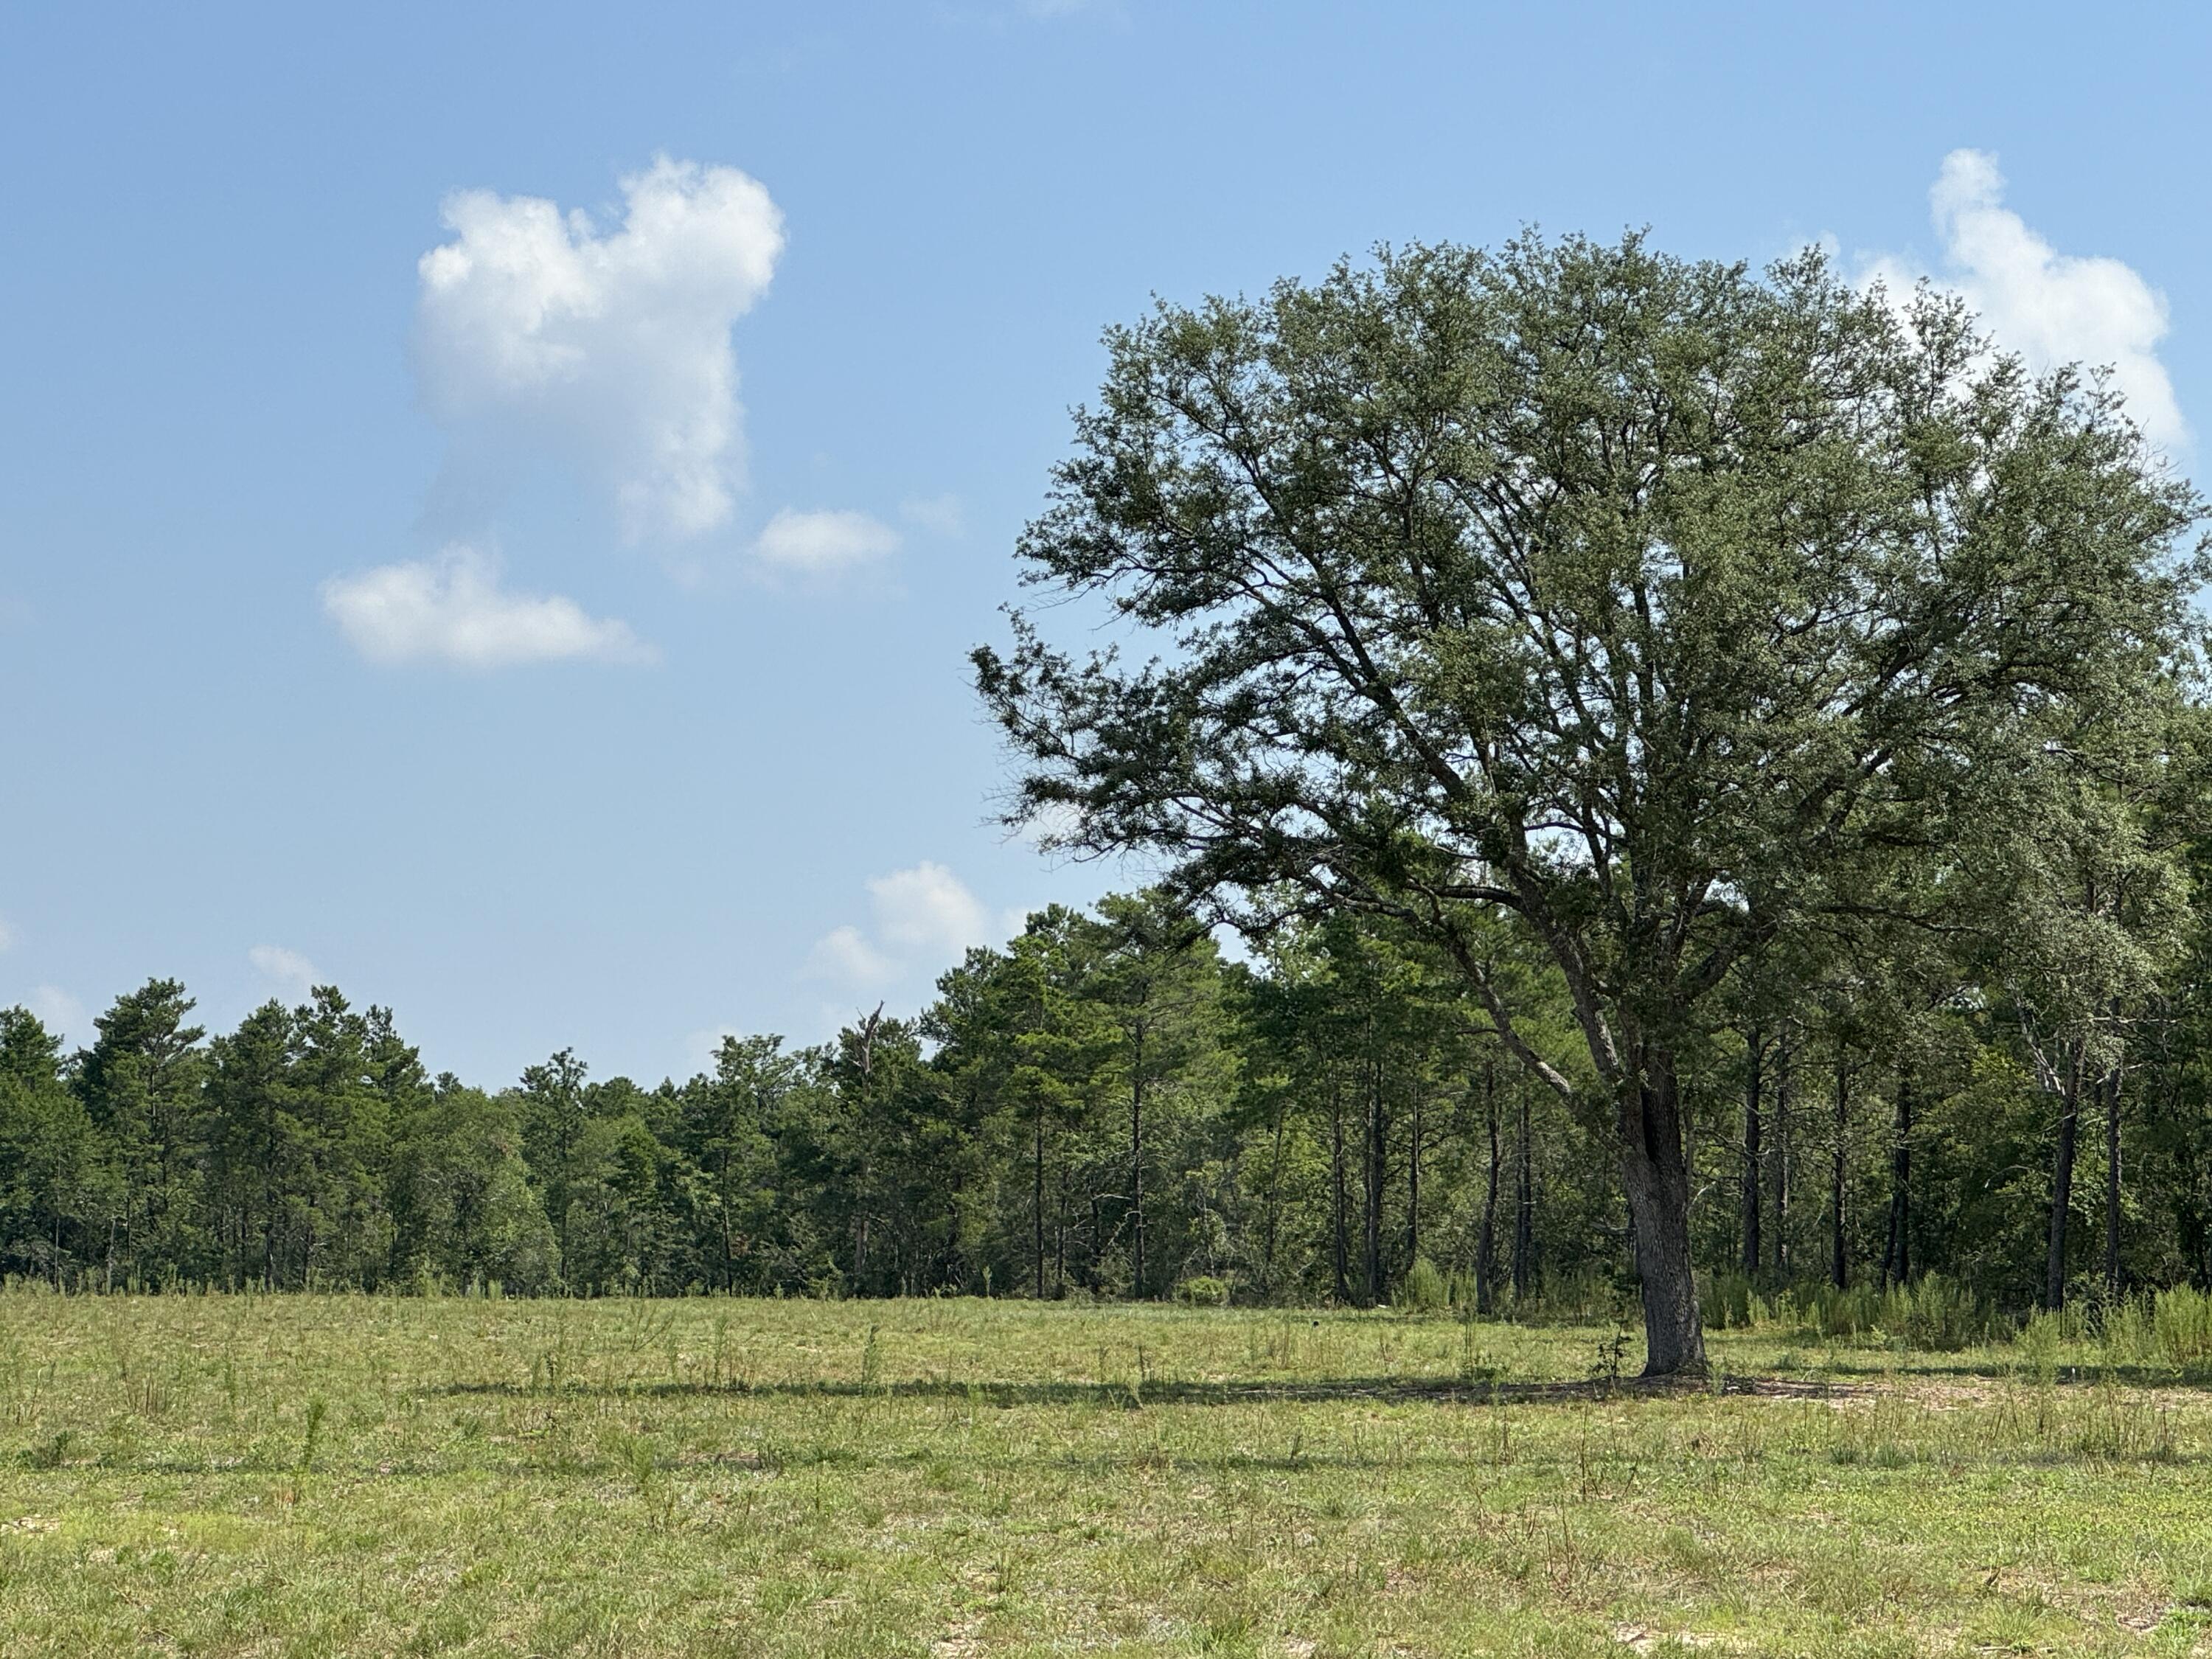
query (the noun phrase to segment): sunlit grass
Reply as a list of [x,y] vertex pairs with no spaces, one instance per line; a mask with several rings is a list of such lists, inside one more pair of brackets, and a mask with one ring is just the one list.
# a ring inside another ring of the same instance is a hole
[[1612,1328],[1531,1328],[1437,1316],[989,1303],[543,1302],[283,1297],[84,1299],[0,1295],[0,1652],[241,1654],[1230,1655],[2088,1652],[2190,1653],[2212,1632],[2212,1401],[2191,1372],[2070,1330],[1940,1354],[1900,1351],[1875,1332],[1834,1344],[1784,1326],[1717,1335],[1714,1380],[1658,1394],[1606,1382]]

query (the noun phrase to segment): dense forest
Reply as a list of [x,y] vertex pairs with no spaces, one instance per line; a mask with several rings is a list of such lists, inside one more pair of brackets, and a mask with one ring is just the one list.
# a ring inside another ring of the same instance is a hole
[[[870,1016],[818,1048],[788,1048],[775,1036],[726,1039],[710,1073],[653,1086],[598,1077],[565,1050],[495,1092],[428,1073],[384,1008],[356,1009],[332,987],[294,1009],[272,1000],[210,1040],[182,985],[159,979],[114,1001],[90,1047],[70,1055],[23,1009],[0,1013],[0,1243],[8,1272],[75,1289],[252,1286],[580,1293],[1168,1297],[1376,1304],[1427,1294],[1430,1274],[1483,1308],[1603,1311],[1633,1289],[1626,1210],[1606,1148],[1503,1050],[1453,975],[1414,941],[1370,920],[1293,926],[1250,963],[1226,959],[1208,931],[1155,893],[1037,913],[1005,949],[972,951],[915,1019]],[[2149,976],[2082,1004],[2082,1024],[2030,990],[2041,945],[1880,963],[1839,957],[1787,999],[1740,1001],[1702,1032],[1686,1071],[1694,1238],[1706,1286],[1889,1283],[1939,1271],[1998,1307],[2212,1277],[2212,1029],[2198,988],[2212,935],[2186,901],[2180,853],[2159,859],[2158,902],[2105,918]],[[1564,1057],[1570,1013],[1532,965],[1523,992]],[[2064,931],[2088,925],[2087,913],[2041,918]]]

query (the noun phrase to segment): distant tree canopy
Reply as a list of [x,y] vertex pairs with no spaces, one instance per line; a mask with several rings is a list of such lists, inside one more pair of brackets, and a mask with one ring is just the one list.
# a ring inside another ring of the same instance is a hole
[[[73,1056],[26,1011],[0,1011],[0,1271],[80,1290],[252,1286],[582,1294],[997,1295],[1139,1298],[1225,1292],[1243,1303],[1374,1304],[1419,1297],[1437,1282],[1486,1313],[1605,1318],[1637,1281],[1613,1143],[1502,1045],[1455,961],[1417,930],[1356,910],[1284,924],[1249,963],[1229,960],[1192,914],[1154,891],[1037,913],[1004,949],[971,951],[915,1019],[871,1015],[816,1047],[732,1036],[700,1074],[644,1087],[560,1051],[497,1092],[429,1075],[384,1010],[358,1010],[328,987],[296,1009],[270,1003],[210,1040],[183,986],[159,980],[118,999]],[[2101,893],[2155,857],[2166,885],[2076,906],[2071,888],[2021,884],[1990,916],[2008,936],[1900,927],[1834,950],[1785,939],[1704,1011],[1678,1052],[1691,1250],[1708,1317],[1726,1317],[1748,1291],[1850,1297],[1935,1271],[2015,1310],[2045,1299],[2055,1222],[2063,1295],[2212,1279],[2212,1042],[2200,844],[2142,836],[2093,857]],[[1492,963],[1524,1038],[1582,1087],[1597,1086],[1561,976],[1506,939]],[[2051,825],[2041,856],[2062,873],[2072,826]],[[2078,961],[2100,1000],[2052,976]]]
[[[2181,688],[2191,596],[2204,574],[2197,494],[2151,455],[2110,395],[2069,373],[2034,379],[1980,338],[1956,304],[1854,291],[1812,252],[1766,270],[1668,258],[1633,235],[1615,246],[1526,238],[1499,252],[1419,247],[1249,301],[1173,307],[1109,335],[1109,376],[1020,550],[1030,581],[1103,607],[1155,655],[1071,657],[1017,611],[1012,653],[975,653],[979,686],[1024,765],[1012,818],[1054,821],[1068,848],[1167,856],[1175,901],[1261,937],[1285,919],[1360,915],[1397,930],[1445,966],[1484,1036],[1510,1052],[1616,1159],[1654,1374],[1702,1366],[1685,1073],[1728,1002],[1826,1000],[1840,1030],[1871,1030],[1871,1010],[1956,994],[1956,975],[1920,960],[1916,933],[1998,940],[2009,1001],[2052,1023],[2032,1058],[2074,1114],[2083,1077],[2112,1072],[2108,1026],[2139,1007],[2156,981],[2132,931],[2170,896],[2173,825],[2202,793]],[[1538,1026],[1562,1006],[1581,1054],[1571,1066]],[[2063,1243],[2053,1222],[2051,1294],[2063,1280]]]

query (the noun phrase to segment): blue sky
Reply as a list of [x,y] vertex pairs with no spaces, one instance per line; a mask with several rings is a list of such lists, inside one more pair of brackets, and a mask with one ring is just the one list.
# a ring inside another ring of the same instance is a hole
[[772,7],[715,6],[106,9],[15,5],[0,13],[0,689],[9,781],[0,819],[0,988],[87,1041],[90,1012],[153,973],[184,978],[216,1026],[316,979],[392,1006],[430,1064],[490,1085],[571,1043],[603,1074],[687,1073],[724,1028],[815,1038],[879,998],[908,1009],[965,942],[1000,938],[1025,906],[1095,897],[1113,872],[1054,866],[988,822],[1002,762],[968,691],[963,658],[1014,591],[1010,548],[1100,370],[1099,329],[1164,296],[1255,289],[1378,242],[1647,224],[1672,252],[1765,259],[1824,237],[1852,270],[1960,286],[2031,357],[2109,360],[2179,465],[2192,465],[2212,385],[2202,84],[2212,14],[2197,7],[1522,7],[1058,3]]

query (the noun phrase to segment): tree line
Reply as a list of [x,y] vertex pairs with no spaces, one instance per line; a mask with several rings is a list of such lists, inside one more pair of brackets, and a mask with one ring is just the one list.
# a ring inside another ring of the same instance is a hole
[[[356,1008],[328,986],[295,1008],[273,1000],[210,1039],[180,983],[157,979],[116,1000],[74,1054],[23,1008],[0,1011],[0,1266],[73,1290],[246,1286],[406,1291],[497,1286],[510,1293],[1072,1296],[1369,1305],[1432,1295],[1441,1283],[1485,1310],[1601,1312],[1635,1287],[1632,1220],[1604,1143],[1505,1049],[1451,963],[1411,931],[1357,915],[1287,925],[1250,961],[1232,960],[1191,912],[1153,890],[1036,913],[1004,948],[972,950],[914,1018],[869,1013],[822,1045],[792,1048],[773,1036],[726,1038],[708,1070],[681,1082],[599,1079],[566,1049],[495,1091],[429,1073],[383,1007]],[[2028,996],[2006,952],[1978,949],[1931,980],[1929,963],[1837,962],[1793,1000],[1744,999],[1701,1032],[1681,1061],[1692,1247],[1709,1302],[1717,1285],[1892,1285],[1939,1271],[2001,1307],[2176,1282],[2212,1283],[2212,1024],[2201,988],[2212,931],[2188,902],[2158,922],[2165,975],[2077,1028]],[[1530,1038],[1573,1065],[1571,999],[1530,953],[1516,992]]]

